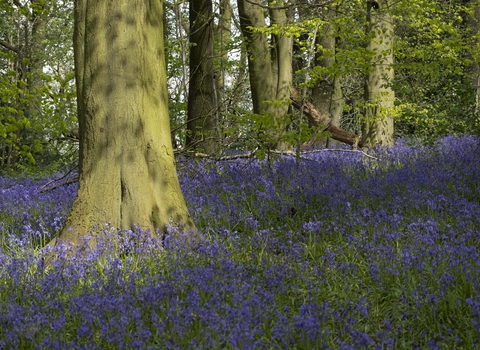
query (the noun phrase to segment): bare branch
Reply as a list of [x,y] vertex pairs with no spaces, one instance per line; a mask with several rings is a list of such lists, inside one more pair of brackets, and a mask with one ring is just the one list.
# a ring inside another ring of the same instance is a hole
[[237,159],[246,158],[252,158],[255,154],[258,149],[259,148],[257,148],[252,151],[247,153],[235,155],[216,157],[207,154],[196,152],[183,152],[180,154],[187,156],[191,156],[199,158],[204,158],[211,159],[217,161],[224,161]]
[[[246,153],[235,155],[216,157],[207,154],[196,152],[176,152],[177,154],[181,154],[187,156],[210,159],[216,161],[226,161],[230,160],[250,158],[254,157],[259,148],[258,147],[251,151]],[[309,154],[317,153],[322,152],[342,152],[359,153],[369,158],[377,160],[379,159],[370,155],[363,151],[359,150],[340,149],[334,148],[327,148],[323,149],[320,149],[308,151],[301,151],[301,158],[307,160],[314,161],[316,160],[306,157]],[[296,152],[287,150],[270,150],[269,153],[281,155],[286,155],[296,157]]]
[[301,152],[304,154],[316,153],[325,151],[338,152],[343,152],[360,153],[365,156],[372,159],[378,160],[378,158],[371,155],[361,150],[355,149],[349,150],[351,149],[346,149],[330,148],[326,148],[324,149],[323,149],[307,151]]
[[287,9],[291,7],[292,5],[293,4],[289,3],[286,5],[285,6],[273,7],[261,4],[258,2],[251,0],[244,0],[251,4],[258,6],[262,8],[272,10],[276,10]]
[[13,0],[13,2],[18,8],[22,8],[25,6],[18,0]]
[[[76,167],[71,168],[67,173],[58,178],[53,179],[38,189],[38,193],[44,193],[52,190],[64,185],[67,185],[75,182],[78,181],[78,175],[69,178],[67,177],[73,173],[73,171],[78,167],[74,166]],[[57,182],[62,181],[59,183]],[[56,184],[53,183],[58,183]]]
[[9,50],[14,52],[17,53],[19,52],[19,49],[15,47],[7,42],[2,40],[0,40],[0,45],[8,49]]

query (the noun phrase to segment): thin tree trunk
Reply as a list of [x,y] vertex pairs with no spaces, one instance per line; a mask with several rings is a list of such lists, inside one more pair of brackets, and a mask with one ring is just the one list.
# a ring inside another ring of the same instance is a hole
[[187,135],[186,147],[204,151],[209,153],[213,152],[215,147],[215,135],[217,123],[217,109],[215,85],[213,65],[214,54],[213,45],[213,27],[212,0],[190,0],[190,74],[188,104]]
[[[290,87],[292,83],[293,76],[292,71],[293,45],[293,37],[282,34],[276,34],[272,36],[272,64],[274,84],[276,92],[274,100],[278,102],[276,105],[276,113],[275,117],[277,126],[281,132],[285,131],[287,127],[287,118],[289,103]],[[287,9],[277,9],[273,8],[269,11],[272,24],[282,28],[288,24]],[[292,147],[285,142],[279,141],[276,146],[277,149],[285,150]],[[275,5],[280,6],[286,4],[278,1]]]
[[[267,123],[263,131],[269,148],[278,148],[283,149],[287,147],[281,139],[285,130],[288,111],[288,102],[289,88],[292,82],[292,39],[281,34],[273,35],[271,44],[265,34],[256,32],[253,30],[266,27],[264,12],[262,7],[247,0],[238,0],[238,6],[241,28],[248,51],[248,62],[253,108],[255,114],[272,117],[273,123]],[[280,26],[287,24],[286,9],[269,9],[271,23]],[[277,1],[276,6],[280,7],[285,3]]]
[[[341,83],[341,78],[338,73],[334,73],[325,77],[315,85],[312,91],[312,101],[317,110],[323,113],[329,113],[332,119],[331,124],[334,126],[339,127],[344,102]],[[317,66],[332,70],[335,65],[335,58],[337,42],[335,30],[334,26],[329,23],[325,23],[321,34],[317,38],[317,47],[323,48],[317,52],[316,57]],[[336,143],[332,139],[328,138],[327,143],[327,147]],[[329,18],[337,14],[332,10],[329,11]]]
[[49,1],[32,0],[32,12],[30,16],[31,28],[32,26],[30,42],[28,44],[29,50],[28,55],[30,59],[28,70],[29,74],[29,78],[27,80],[28,89],[32,96],[35,96],[28,106],[26,113],[27,117],[32,117],[38,114],[41,109],[40,103],[37,99],[41,93],[40,90],[43,86],[43,80],[41,76],[43,73],[45,57],[45,47],[47,23],[47,19],[45,13],[42,12],[48,9]]
[[216,45],[214,48],[214,52],[218,52],[216,61],[214,61],[216,100],[218,120],[219,135],[221,138],[223,134],[222,130],[224,127],[226,111],[225,104],[225,74],[226,64],[228,61],[228,49],[231,41],[232,31],[231,27],[232,23],[232,9],[230,4],[230,0],[221,0],[219,6],[219,17],[215,32],[215,41]]
[[362,127],[363,147],[373,147],[377,145],[387,145],[389,146],[393,144],[394,123],[391,113],[394,103],[394,92],[389,85],[394,78],[393,61],[393,18],[390,7],[390,0],[379,0],[377,1],[367,0],[367,35],[371,38],[367,47],[367,52],[373,53],[370,61],[371,67],[367,75],[365,86],[365,100],[366,106],[364,119]]

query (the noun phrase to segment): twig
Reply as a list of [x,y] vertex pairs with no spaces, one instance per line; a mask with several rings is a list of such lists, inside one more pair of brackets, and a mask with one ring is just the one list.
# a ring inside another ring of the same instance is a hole
[[41,187],[39,188],[38,193],[43,193],[57,188],[61,186],[69,184],[78,181],[78,175],[77,175],[58,184],[50,186],[51,184],[59,181],[63,179],[64,179],[71,174],[76,167],[77,166],[75,166],[66,173],[59,178],[55,179],[53,179]]
[[224,161],[237,159],[244,158],[252,158],[255,154],[258,149],[258,147],[252,151],[244,154],[232,155],[228,156],[214,157],[208,154],[196,152],[184,152],[183,155],[188,156],[200,158],[206,158],[211,159],[217,161]]
[[16,47],[12,45],[5,41],[1,40],[0,41],[0,45],[16,53],[18,53],[19,49]]
[[317,153],[325,151],[342,152],[360,153],[367,157],[368,157],[372,159],[378,160],[378,158],[370,155],[363,151],[359,150],[340,149],[332,148],[327,148],[323,149],[309,151],[305,151],[301,153],[307,154],[312,153]]
[[273,10],[289,9],[292,5],[292,3],[287,3],[287,5],[283,6],[273,7],[261,4],[255,1],[249,0],[245,0],[250,4],[258,6],[264,9]]
[[[252,158],[258,150],[258,146],[257,148],[250,152],[242,154],[225,156],[218,157],[214,157],[208,154],[196,152],[185,152],[184,155],[194,157],[211,159],[217,161],[223,161],[239,159],[244,158]],[[324,148],[326,149],[321,149],[309,151],[302,151],[300,155],[305,155],[327,151],[340,152],[360,153],[365,156],[372,159],[378,160],[378,158],[370,155],[363,151],[359,150],[338,149],[332,148]],[[281,150],[270,150],[269,153],[277,154],[282,155],[289,155],[295,157],[297,156],[297,153],[293,151],[287,150],[279,151]],[[303,156],[300,158],[307,160],[313,160]]]

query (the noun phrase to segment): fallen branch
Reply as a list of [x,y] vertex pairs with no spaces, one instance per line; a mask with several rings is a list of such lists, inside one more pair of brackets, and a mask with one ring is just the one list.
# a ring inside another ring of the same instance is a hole
[[253,158],[253,157],[258,149],[258,147],[255,149],[247,153],[235,155],[216,157],[212,156],[208,154],[197,152],[187,152],[175,151],[176,154],[180,154],[185,156],[187,157],[206,158],[211,159],[217,161],[224,161],[237,159],[246,158]]
[[355,149],[350,150],[348,149],[327,148],[326,148],[325,149],[313,150],[309,151],[305,151],[301,152],[304,154],[315,153],[326,151],[339,152],[343,152],[360,153],[365,156],[372,159],[377,160],[378,160],[378,158],[368,154],[365,152],[361,150]]
[[44,193],[65,185],[67,185],[78,181],[78,174],[73,177],[54,185],[50,185],[64,179],[70,175],[76,167],[75,167],[71,169],[67,172],[67,173],[58,178],[54,179],[53,179],[38,189],[38,193]]
[[332,138],[336,140],[350,145],[353,147],[362,147],[361,139],[358,136],[354,134],[339,128],[331,124],[331,118],[329,114],[320,113],[312,103],[304,100],[300,94],[294,87],[290,87],[290,97],[292,106],[299,110],[303,108],[303,112],[308,118],[310,125],[321,128],[319,132],[327,131],[330,133]]
[[[209,159],[216,161],[224,161],[240,159],[246,159],[253,158],[258,150],[258,147],[252,151],[246,153],[226,156],[216,157],[208,154],[196,152],[183,152],[185,153],[178,152],[178,154],[184,155],[188,157],[193,157]],[[342,152],[359,153],[369,158],[377,160],[379,159],[361,150],[356,149],[348,150],[350,149],[328,148],[324,148],[326,149],[321,149],[305,151],[301,151],[301,159],[310,160],[314,160],[304,156],[309,154],[323,152]],[[296,157],[297,153],[293,151],[289,150],[271,150],[267,153],[282,155],[288,155]]]

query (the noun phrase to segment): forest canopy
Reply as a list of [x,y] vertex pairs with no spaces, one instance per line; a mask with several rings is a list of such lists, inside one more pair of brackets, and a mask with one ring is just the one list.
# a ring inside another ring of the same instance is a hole
[[[413,0],[409,1],[303,1],[267,3],[255,0],[203,0],[199,1],[165,1],[164,6],[164,29],[171,135],[174,149],[200,151],[215,155],[259,149],[259,156],[272,149],[287,149],[331,145],[335,143],[327,126],[332,125],[357,137],[369,147],[390,143],[401,136],[428,142],[449,134],[478,133],[480,121],[478,111],[480,85],[478,32],[480,13],[478,1]],[[77,123],[75,79],[73,57],[73,2],[60,0],[7,0],[0,3],[0,168],[4,171],[25,171],[30,168],[54,170],[76,162],[78,150],[75,134]],[[290,87],[295,87],[304,101],[308,101],[325,119],[310,118],[304,109],[291,107]],[[368,135],[382,133],[385,127],[391,138],[383,140]]]

